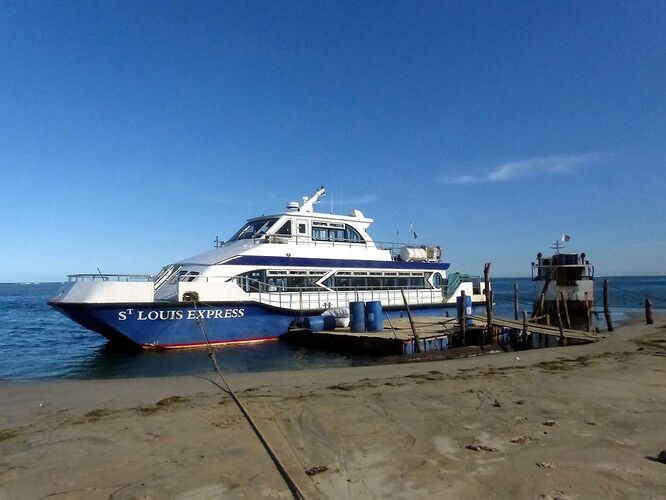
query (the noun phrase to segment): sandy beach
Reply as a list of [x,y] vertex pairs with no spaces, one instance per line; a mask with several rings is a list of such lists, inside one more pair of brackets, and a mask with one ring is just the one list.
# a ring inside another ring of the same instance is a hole
[[[228,379],[306,498],[663,498],[666,487],[666,465],[654,460],[666,444],[666,317],[657,315],[654,325],[637,324],[620,328],[603,341],[588,345],[504,353],[464,359],[340,369],[229,375]],[[0,499],[120,499],[293,498],[291,493],[245,419],[211,369],[210,377],[190,377],[86,381],[0,382]]]

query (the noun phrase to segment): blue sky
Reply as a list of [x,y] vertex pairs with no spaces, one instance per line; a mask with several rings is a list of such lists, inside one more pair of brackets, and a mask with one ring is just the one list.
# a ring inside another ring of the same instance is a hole
[[5,1],[0,16],[0,281],[60,280],[74,272],[155,273],[165,263],[209,249],[215,236],[229,237],[247,217],[277,211],[324,183],[329,192],[322,205],[324,211],[359,209],[376,220],[371,232],[377,240],[406,239],[412,222],[420,243],[440,243],[453,269],[478,274],[489,260],[496,276],[528,276],[530,261],[563,233],[571,234],[570,251],[586,251],[600,275],[666,274],[665,186],[666,134],[666,5],[662,2],[343,2],[218,2],[63,2]]

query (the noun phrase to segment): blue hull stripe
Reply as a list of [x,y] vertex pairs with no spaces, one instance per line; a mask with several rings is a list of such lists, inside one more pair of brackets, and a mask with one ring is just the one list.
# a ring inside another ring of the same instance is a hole
[[142,304],[105,305],[99,304],[57,304],[52,304],[79,324],[100,334],[114,341],[123,338],[144,347],[166,348],[205,345],[206,341],[200,323],[203,324],[209,342],[214,344],[273,339],[287,332],[290,326],[298,316],[298,313],[280,313],[257,304],[241,303],[225,303],[218,306],[202,305],[195,310],[191,305],[177,304],[170,305]]
[[450,267],[450,263],[441,263],[393,261],[358,260],[336,259],[326,259],[285,257],[242,255],[227,260],[224,264],[235,265],[262,266],[299,267],[334,268],[361,268],[402,270],[406,271],[419,270],[446,270]]
[[[235,302],[200,305],[196,310],[189,304],[165,304],[147,303],[125,304],[75,304],[50,302],[50,304],[81,325],[114,341],[129,341],[138,346],[154,348],[169,348],[205,345],[206,341],[199,323],[203,324],[209,341],[215,344],[274,339],[287,332],[300,316],[297,312],[282,310],[255,303]],[[455,308],[455,304],[436,304],[412,308],[415,315],[448,315],[448,310]],[[387,314],[391,317],[401,316],[402,311],[397,308],[387,308]],[[317,314],[322,311],[311,311],[307,314]]]

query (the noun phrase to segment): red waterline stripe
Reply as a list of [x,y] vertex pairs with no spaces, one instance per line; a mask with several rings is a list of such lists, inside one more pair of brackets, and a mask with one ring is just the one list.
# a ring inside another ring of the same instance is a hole
[[268,341],[273,341],[279,339],[278,335],[273,337],[251,339],[234,340],[222,341],[213,341],[208,343],[204,342],[193,343],[160,345],[144,344],[141,347],[148,350],[171,349],[182,349],[202,347],[209,345],[213,346],[246,344],[253,343],[258,343]]

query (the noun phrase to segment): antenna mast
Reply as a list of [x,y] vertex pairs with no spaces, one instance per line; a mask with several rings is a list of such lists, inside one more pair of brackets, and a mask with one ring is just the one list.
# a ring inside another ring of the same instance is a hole
[[552,249],[556,250],[556,254],[560,255],[559,254],[559,250],[565,248],[565,246],[559,239],[555,241],[551,246]]
[[312,212],[314,205],[318,200],[322,196],[323,196],[326,190],[322,185],[317,192],[309,199],[305,199],[303,204],[298,211],[303,212]]

